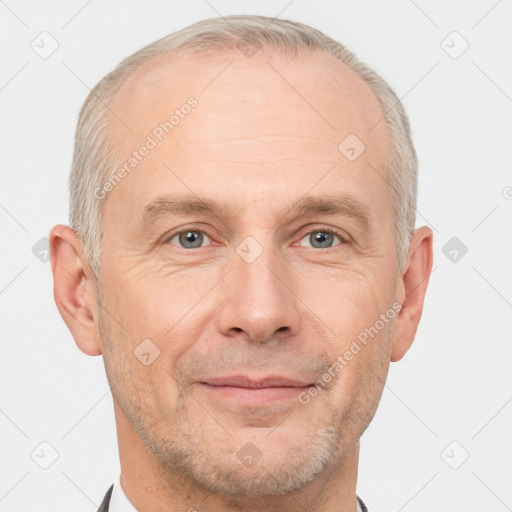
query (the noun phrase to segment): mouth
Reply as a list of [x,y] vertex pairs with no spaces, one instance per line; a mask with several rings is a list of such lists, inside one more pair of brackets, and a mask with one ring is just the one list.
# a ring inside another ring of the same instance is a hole
[[287,378],[282,376],[271,376],[260,379],[252,379],[246,376],[236,375],[237,376],[209,378],[197,383],[204,389],[221,399],[230,400],[235,400],[240,404],[264,406],[264,405],[281,400],[289,400],[296,397],[308,388],[313,384]]

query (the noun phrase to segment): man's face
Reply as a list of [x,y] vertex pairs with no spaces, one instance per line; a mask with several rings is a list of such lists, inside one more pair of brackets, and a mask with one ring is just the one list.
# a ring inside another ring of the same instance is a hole
[[[390,139],[385,121],[370,129],[382,116],[377,100],[362,80],[340,63],[322,54],[296,61],[229,54],[212,59],[163,57],[143,67],[123,86],[110,107],[132,130],[112,121],[112,135],[120,165],[151,136],[158,143],[110,193],[104,206],[101,275],[100,329],[104,359],[116,406],[118,426],[126,443],[134,431],[163,464],[213,491],[246,494],[280,494],[300,487],[321,471],[334,472],[354,447],[373,416],[382,391],[390,359],[393,307],[397,295],[396,252],[391,190],[383,177]],[[197,104],[158,142],[153,131],[193,96]],[[356,134],[367,147],[354,161],[337,148],[349,134]],[[170,208],[185,199],[219,204],[220,210]],[[326,208],[334,200],[338,209]]]

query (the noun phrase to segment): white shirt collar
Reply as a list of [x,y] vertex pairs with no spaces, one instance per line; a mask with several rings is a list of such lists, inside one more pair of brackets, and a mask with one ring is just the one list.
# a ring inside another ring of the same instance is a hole
[[120,475],[119,475],[114,483],[109,506],[109,512],[138,512],[131,502],[127,498],[122,488],[120,481]]
[[[127,498],[122,488],[120,481],[120,475],[119,475],[114,483],[109,507],[109,512],[138,512],[131,502]],[[356,500],[357,506],[356,512],[362,512],[360,505],[358,500]]]

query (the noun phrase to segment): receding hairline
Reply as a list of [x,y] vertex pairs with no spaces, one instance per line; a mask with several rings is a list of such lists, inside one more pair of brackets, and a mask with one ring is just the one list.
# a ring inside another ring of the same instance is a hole
[[93,192],[101,187],[117,164],[114,157],[112,145],[106,132],[107,121],[115,118],[108,113],[108,104],[126,80],[145,63],[174,51],[196,55],[209,54],[212,60],[222,47],[231,47],[240,40],[295,57],[317,51],[338,60],[360,77],[376,98],[385,113],[380,120],[390,128],[393,150],[386,169],[389,173],[390,185],[393,190],[399,264],[405,262],[409,242],[414,227],[417,190],[417,158],[411,136],[408,116],[394,90],[375,70],[364,62],[344,44],[328,36],[319,30],[301,22],[255,15],[232,15],[224,17],[205,19],[171,33],[143,47],[120,62],[117,67],[102,78],[90,93],[81,109],[76,134],[72,170],[70,176],[70,221],[83,241],[95,275],[99,276],[101,249],[101,212],[103,201],[98,201]]
[[[308,67],[308,63],[317,66],[319,58],[323,60],[320,65],[330,79],[331,87],[341,89],[332,94],[334,104],[340,97],[350,98],[350,103],[355,106],[350,112],[349,116],[367,132],[358,133],[362,139],[372,138],[371,144],[383,155],[383,170],[387,171],[387,163],[394,138],[387,122],[379,123],[375,132],[369,129],[376,121],[384,117],[384,112],[380,101],[374,90],[361,75],[347,64],[321,48],[299,48],[292,54],[272,48],[261,48],[256,56],[248,60],[234,44],[230,46],[220,46],[218,51],[212,52],[213,48],[200,49],[174,48],[154,56],[134,68],[112,91],[111,104],[115,110],[121,105],[133,102],[133,96],[145,95],[147,91],[151,91],[152,85],[159,81],[168,81],[171,91],[173,86],[172,75],[176,73],[183,74],[183,66],[203,68],[202,61],[210,67],[218,68],[221,73],[234,62],[250,68],[257,64],[270,68],[278,66],[278,72],[286,76],[286,68],[288,64]],[[105,125],[104,135],[111,143],[114,151],[119,142],[111,130],[124,130],[116,118],[111,114]],[[188,69],[191,83],[196,79],[193,70]],[[202,84],[194,90],[190,89],[190,94],[201,92]],[[289,84],[291,93],[299,98],[300,93],[293,91],[293,85]],[[276,74],[277,81],[287,79],[280,77]],[[377,136],[377,132],[381,132],[382,139]],[[105,115],[109,115],[109,111],[105,108]]]
[[[262,47],[255,56],[249,59],[243,55],[234,43],[230,44],[221,41],[217,49],[213,46],[205,48],[195,48],[181,47],[169,49],[153,56],[138,65],[125,75],[111,91],[110,101],[114,101],[128,89],[136,86],[142,88],[148,87],[159,79],[163,79],[184,64],[207,62],[211,64],[218,63],[220,73],[224,72],[224,67],[234,62],[251,66],[264,61],[268,64],[286,64],[279,70],[285,73],[287,64],[305,64],[324,59],[326,72],[330,73],[334,81],[353,82],[358,88],[359,95],[366,94],[379,110],[381,116],[385,115],[379,100],[375,92],[365,79],[354,69],[345,62],[333,55],[323,48],[284,48]],[[335,73],[339,73],[336,78]]]

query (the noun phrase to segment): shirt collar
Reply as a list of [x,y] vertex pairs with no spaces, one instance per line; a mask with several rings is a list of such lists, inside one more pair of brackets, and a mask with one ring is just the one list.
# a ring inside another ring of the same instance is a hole
[[[109,507],[109,512],[138,512],[137,510],[129,500],[126,496],[122,488],[120,481],[120,475],[119,475],[114,483],[111,497]],[[363,509],[361,507],[359,499],[356,500],[357,505],[356,512],[363,512]]]
[[122,488],[120,481],[120,476],[119,474],[114,483],[109,506],[109,512],[138,512],[137,510],[129,500],[126,496]]

